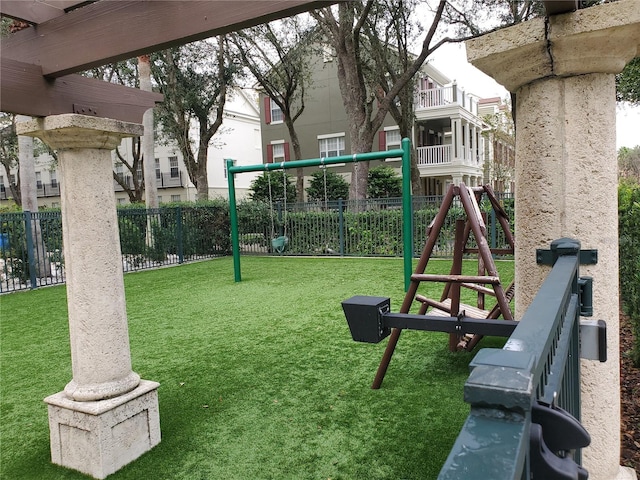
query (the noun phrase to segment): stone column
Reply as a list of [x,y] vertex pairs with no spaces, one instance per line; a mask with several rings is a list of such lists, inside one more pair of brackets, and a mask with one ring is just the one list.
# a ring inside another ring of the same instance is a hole
[[52,458],[53,462],[103,479],[160,442],[157,397],[157,383],[143,380],[132,370],[128,334],[122,264],[113,180],[111,152],[124,137],[141,135],[143,126],[113,120],[73,114],[65,114],[36,119],[18,124],[18,134],[38,137],[57,151],[61,177],[61,203],[73,378],[60,393],[48,397]]
[[572,237],[580,240],[583,249],[598,249],[598,265],[581,267],[581,273],[594,278],[594,318],[606,320],[608,328],[608,359],[606,363],[582,361],[582,421],[592,437],[592,444],[583,451],[583,462],[593,480],[632,478],[629,470],[620,467],[620,403],[619,366],[617,169],[615,135],[615,74],[640,53],[640,10],[635,0],[624,0],[571,13],[531,21],[466,42],[469,61],[517,95],[516,152],[516,300],[519,313],[526,309],[548,272],[548,267],[537,266],[535,256],[535,248],[548,248],[549,242],[559,237]]

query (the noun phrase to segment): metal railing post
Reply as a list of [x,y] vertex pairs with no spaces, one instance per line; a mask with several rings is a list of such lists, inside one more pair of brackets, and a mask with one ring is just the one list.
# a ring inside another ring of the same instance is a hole
[[178,263],[181,264],[184,262],[184,250],[183,233],[182,210],[179,205],[176,209],[176,237],[177,245]]
[[345,252],[345,247],[344,224],[344,201],[340,198],[338,201],[339,223],[339,246],[340,256],[344,256]]
[[26,240],[27,258],[30,281],[30,288],[33,289],[37,288],[36,267],[36,260],[34,256],[35,252],[32,228],[32,219],[31,212],[27,210],[23,212],[25,223],[25,232]]

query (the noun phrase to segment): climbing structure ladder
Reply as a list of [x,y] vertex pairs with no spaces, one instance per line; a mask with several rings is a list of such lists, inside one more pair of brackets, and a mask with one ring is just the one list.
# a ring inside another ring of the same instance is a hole
[[[408,313],[414,301],[420,302],[419,314],[424,314],[454,317],[464,312],[465,316],[482,319],[498,319],[501,315],[504,320],[514,320],[509,304],[514,294],[513,282],[505,289],[502,284],[494,260],[494,254],[513,254],[514,240],[507,215],[490,186],[468,187],[462,182],[459,186],[451,185],[448,189],[438,213],[427,230],[427,240],[401,307],[400,313]],[[466,220],[456,220],[453,261],[449,275],[424,274],[447,215],[456,197],[458,197],[466,215]],[[478,206],[485,194],[505,235],[507,248],[491,249],[487,241],[487,232],[485,220]],[[371,388],[377,389],[381,385],[401,332],[401,328],[393,328],[387,345]],[[448,347],[453,351],[464,348],[471,350],[481,338],[478,334],[462,337],[451,333]],[[444,282],[444,290],[439,300],[430,299],[417,293],[420,282]],[[476,254],[478,261],[478,275],[462,275],[462,261],[465,254]],[[477,306],[464,305],[460,300],[461,287],[477,291]],[[485,299],[487,295],[494,296],[497,303],[489,310],[485,310]],[[476,247],[467,247],[472,233],[475,239]]]

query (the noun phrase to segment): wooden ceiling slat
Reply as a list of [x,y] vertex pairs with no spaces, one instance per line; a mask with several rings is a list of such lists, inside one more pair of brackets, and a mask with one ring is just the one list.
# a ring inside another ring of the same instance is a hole
[[17,32],[2,42],[2,57],[41,66],[44,76],[56,77],[88,69],[93,67],[221,34],[331,4],[336,1],[296,0],[225,0],[183,1],[161,0],[148,1],[132,0],[101,0],[40,24],[35,28],[30,28]]
[[0,13],[11,18],[33,24],[39,24],[65,14],[65,10],[33,0],[2,0],[0,3]]

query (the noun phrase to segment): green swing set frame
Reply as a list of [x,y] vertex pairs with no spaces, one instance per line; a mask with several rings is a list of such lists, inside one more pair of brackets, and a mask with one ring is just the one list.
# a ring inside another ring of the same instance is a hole
[[[236,166],[233,159],[226,159],[230,208],[231,234],[235,282],[241,282],[240,252],[237,207],[235,185],[235,174],[253,172],[290,169],[359,162],[402,157],[402,174],[403,196],[402,204],[403,218],[403,247],[404,269],[404,286],[406,291],[409,287],[412,270],[413,247],[412,240],[412,213],[410,167],[410,150],[411,146],[409,138],[404,138],[401,143],[401,148],[385,151],[346,155],[334,157],[299,160],[277,163],[258,164],[241,166]],[[280,237],[272,239],[272,246],[277,252],[276,244],[284,251],[286,239]]]

